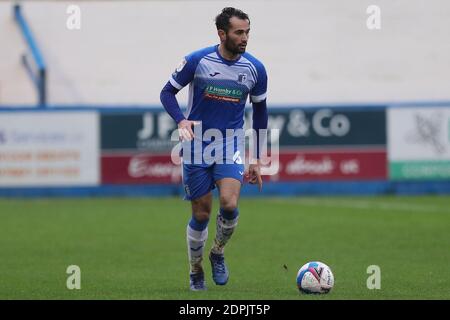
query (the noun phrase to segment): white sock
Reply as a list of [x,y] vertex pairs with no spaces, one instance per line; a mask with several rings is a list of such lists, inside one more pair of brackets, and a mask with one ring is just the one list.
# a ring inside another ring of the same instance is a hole
[[196,230],[191,227],[192,223],[190,222],[187,227],[186,233],[187,237],[188,254],[190,265],[190,273],[197,273],[203,271],[201,262],[202,263],[204,248],[208,235],[207,221],[205,229],[201,230]]

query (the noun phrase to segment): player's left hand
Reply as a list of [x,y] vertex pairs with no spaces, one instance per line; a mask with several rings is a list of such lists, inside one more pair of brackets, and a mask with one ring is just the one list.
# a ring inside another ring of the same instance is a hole
[[249,167],[247,174],[246,172],[246,177],[248,180],[250,184],[258,184],[259,190],[260,192],[262,189],[262,184],[263,184],[260,171],[260,167],[259,162],[256,164],[250,164]]

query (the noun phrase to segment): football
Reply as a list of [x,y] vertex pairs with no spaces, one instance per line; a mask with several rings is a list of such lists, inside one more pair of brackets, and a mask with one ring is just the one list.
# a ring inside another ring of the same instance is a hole
[[317,261],[313,261],[305,264],[299,269],[296,280],[298,289],[303,293],[312,294],[322,294],[330,292],[334,285],[334,276],[329,266],[321,262]]

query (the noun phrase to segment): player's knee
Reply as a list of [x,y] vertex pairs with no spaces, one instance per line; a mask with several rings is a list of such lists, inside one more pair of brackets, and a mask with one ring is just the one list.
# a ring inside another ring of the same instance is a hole
[[238,203],[238,197],[236,196],[229,196],[225,197],[225,196],[220,198],[220,204],[221,208],[223,211],[232,213],[237,209]]
[[195,218],[198,222],[203,222],[208,220],[210,216],[210,211],[196,211],[198,212],[194,212],[193,214]]
[[198,211],[201,212],[202,215],[209,217],[210,214],[212,209],[212,205],[209,203],[202,203],[202,204],[198,206]]
[[199,221],[204,221],[208,219],[210,215],[212,207],[212,200],[211,202],[209,198],[204,198],[200,199],[192,200],[192,210],[196,219]]

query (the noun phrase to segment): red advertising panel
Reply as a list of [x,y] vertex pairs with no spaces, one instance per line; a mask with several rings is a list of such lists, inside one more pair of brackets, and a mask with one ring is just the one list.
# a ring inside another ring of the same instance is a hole
[[328,180],[385,180],[387,176],[387,171],[386,150],[369,151],[341,150],[329,151],[297,151],[281,152],[279,159],[279,173],[268,177],[268,181],[305,181]]
[[152,155],[138,154],[132,155],[102,155],[102,184],[138,184],[179,183],[181,180],[181,166],[173,163],[169,154],[165,155]]
[[[263,177],[265,181],[327,181],[345,180],[349,181],[366,180],[385,180],[387,176],[387,155],[385,150],[345,150],[341,150],[319,151],[310,150],[294,151],[282,151],[279,156],[279,169],[277,174]],[[103,154],[102,159],[102,184],[138,184],[181,183],[181,166],[173,163],[169,154],[165,155],[151,155],[147,154],[107,155]]]

